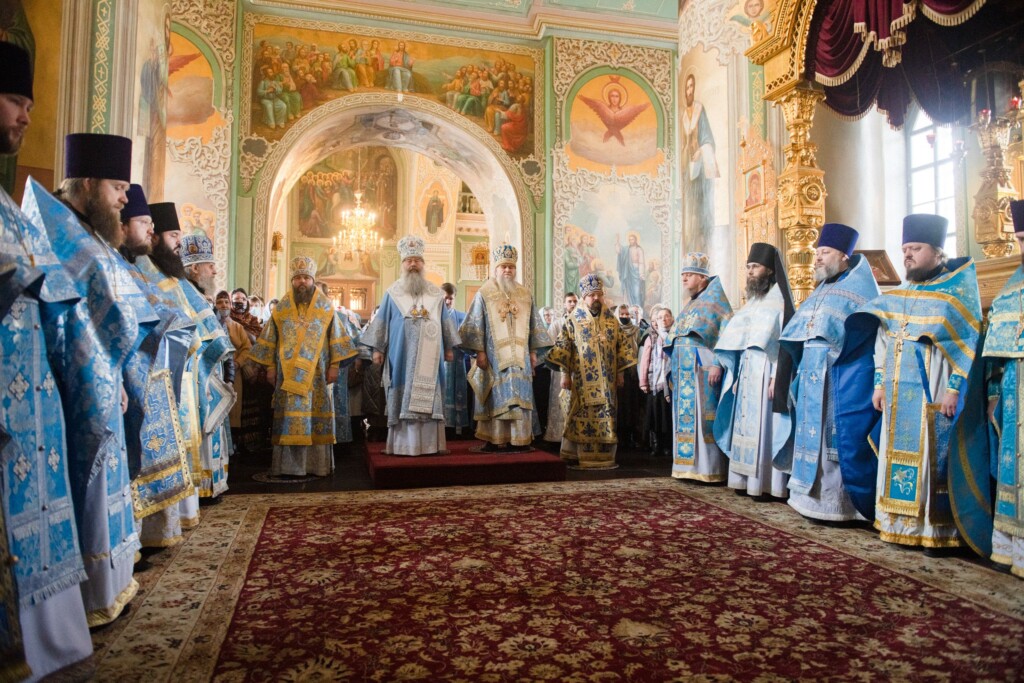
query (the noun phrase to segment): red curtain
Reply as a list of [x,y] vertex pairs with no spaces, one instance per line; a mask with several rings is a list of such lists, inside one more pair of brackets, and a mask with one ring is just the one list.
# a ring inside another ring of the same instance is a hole
[[[892,126],[901,127],[910,101],[915,99],[935,122],[951,122],[968,113],[967,96],[958,74],[952,72],[948,41],[938,39],[937,31],[963,23],[977,12],[986,0],[832,0],[819,3],[807,50],[806,75],[824,86],[827,106],[846,117],[859,117],[876,105],[886,113]],[[928,22],[916,17],[922,13]]]

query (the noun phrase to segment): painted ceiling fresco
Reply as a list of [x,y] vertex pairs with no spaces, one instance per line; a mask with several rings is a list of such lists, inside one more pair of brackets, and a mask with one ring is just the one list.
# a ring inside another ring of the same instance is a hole
[[[680,0],[397,0],[390,4],[399,5],[406,4],[421,11],[428,6],[443,9],[490,13],[507,17],[524,17],[543,11],[580,11],[604,15],[637,19],[677,21]],[[295,6],[303,6],[303,0],[287,0],[284,4]],[[257,6],[262,3],[257,0],[252,3]],[[321,4],[315,2],[305,4]]]

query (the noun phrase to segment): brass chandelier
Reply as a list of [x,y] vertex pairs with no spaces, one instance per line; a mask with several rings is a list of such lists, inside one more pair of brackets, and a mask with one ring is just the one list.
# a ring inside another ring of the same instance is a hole
[[357,252],[375,252],[383,245],[383,239],[376,230],[377,214],[371,209],[363,207],[362,202],[363,194],[361,184],[361,148],[357,158],[357,177],[354,195],[355,203],[354,207],[341,211],[340,216],[342,226],[334,240],[335,247],[348,251]]

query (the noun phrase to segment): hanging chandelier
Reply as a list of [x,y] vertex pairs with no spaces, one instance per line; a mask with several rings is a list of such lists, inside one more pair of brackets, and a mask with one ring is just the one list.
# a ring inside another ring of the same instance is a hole
[[377,216],[373,210],[363,207],[362,202],[363,193],[361,187],[361,150],[359,150],[357,160],[357,174],[356,189],[354,193],[355,204],[353,208],[343,210],[340,214],[341,223],[342,227],[334,239],[334,245],[340,249],[355,252],[374,252],[382,246],[383,240],[376,230]]

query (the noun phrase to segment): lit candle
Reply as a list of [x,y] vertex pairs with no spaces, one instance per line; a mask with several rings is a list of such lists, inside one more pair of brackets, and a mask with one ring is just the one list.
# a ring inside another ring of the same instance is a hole
[[1015,96],[1010,98],[1009,103],[1009,110],[1019,110],[1021,103],[1021,97]]
[[986,108],[981,110],[980,111],[978,117],[979,123],[986,125],[991,122],[991,111]]

